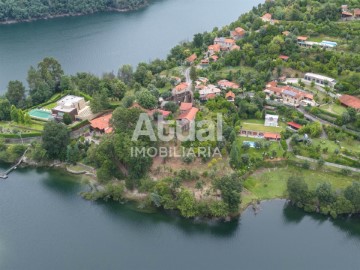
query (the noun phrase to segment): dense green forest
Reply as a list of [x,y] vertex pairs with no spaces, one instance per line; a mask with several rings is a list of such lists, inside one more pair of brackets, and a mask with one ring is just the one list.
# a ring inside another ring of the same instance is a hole
[[0,0],[0,21],[21,21],[25,20],[43,18],[51,16],[61,15],[70,14],[68,15],[77,14],[88,14],[101,11],[112,10],[133,10],[142,7],[149,2],[146,0],[70,0],[23,0],[19,1],[9,0]]

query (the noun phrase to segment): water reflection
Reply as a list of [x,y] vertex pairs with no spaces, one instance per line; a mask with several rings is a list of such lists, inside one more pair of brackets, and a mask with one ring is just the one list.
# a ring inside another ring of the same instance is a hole
[[111,218],[120,220],[123,222],[125,221],[133,226],[140,228],[146,228],[163,224],[175,226],[188,235],[192,235],[201,233],[204,234],[209,234],[222,237],[232,237],[237,231],[239,224],[237,219],[230,222],[212,221],[200,220],[186,219],[179,216],[177,212],[158,210],[153,213],[146,213],[136,208],[136,204],[128,204],[124,205],[114,202],[106,202],[100,201],[95,204],[101,207],[105,212],[111,216]]

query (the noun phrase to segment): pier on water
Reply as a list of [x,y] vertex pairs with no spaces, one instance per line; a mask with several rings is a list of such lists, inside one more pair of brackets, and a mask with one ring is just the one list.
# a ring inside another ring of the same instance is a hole
[[7,179],[9,174],[19,166],[22,162],[28,150],[27,148],[24,153],[17,163],[10,168],[8,170],[4,172],[0,172],[0,179]]

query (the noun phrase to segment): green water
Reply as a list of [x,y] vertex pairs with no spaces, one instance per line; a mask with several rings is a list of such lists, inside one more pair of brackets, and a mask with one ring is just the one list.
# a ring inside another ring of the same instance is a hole
[[84,200],[77,194],[88,187],[79,184],[79,179],[59,171],[40,169],[20,169],[11,174],[8,180],[0,182],[0,270],[76,269],[154,269],[159,270],[180,269],[248,269],[308,269],[324,270],[335,269],[359,269],[360,257],[360,220],[355,218],[335,221],[314,215],[307,215],[296,209],[285,206],[285,202],[281,200],[263,203],[261,212],[255,216],[252,210],[247,210],[239,220],[224,224],[195,222],[162,213],[146,214],[134,211],[133,207],[110,203],[92,203]]
[[31,65],[35,65],[46,56],[52,56],[58,59],[67,73],[73,73],[81,71],[88,71],[100,75],[104,72],[117,71],[120,66],[127,63],[135,65],[139,62],[143,61],[147,62],[158,57],[165,58],[169,50],[181,41],[191,39],[195,33],[207,31],[211,31],[215,26],[223,26],[237,19],[239,16],[265,0],[152,0],[150,6],[141,10],[129,13],[98,14],[80,17],[64,18],[11,25],[0,25],[0,94],[3,93],[8,81],[15,79],[25,81],[27,71]]

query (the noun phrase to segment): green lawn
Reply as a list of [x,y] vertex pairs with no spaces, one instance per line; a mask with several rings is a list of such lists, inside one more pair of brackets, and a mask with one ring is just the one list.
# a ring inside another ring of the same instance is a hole
[[279,142],[267,141],[263,139],[260,139],[248,137],[239,137],[238,136],[237,141],[240,147],[242,146],[244,141],[254,141],[254,142],[258,141],[262,143],[264,145],[265,143],[269,143],[269,148],[267,149],[264,148],[260,149],[250,148],[243,153],[247,153],[251,156],[249,157],[258,158],[263,158],[263,153],[266,152],[270,154],[274,151],[276,151],[277,155],[277,157],[282,157],[284,151],[282,147]]
[[47,105],[43,107],[43,109],[47,109],[50,110],[56,107],[57,106],[57,102],[53,102],[53,103]]
[[315,171],[311,170],[306,170],[301,168],[289,166],[281,168],[265,169],[254,174],[244,181],[244,187],[246,190],[243,193],[243,203],[247,204],[253,200],[264,200],[278,198],[286,198],[286,185],[288,177],[295,175],[299,176],[299,175],[303,176],[310,189],[315,189],[320,184],[326,182],[330,183],[334,190],[343,189],[350,185],[354,181],[360,181],[360,176],[345,176],[338,174],[325,172],[318,170]]
[[280,123],[279,125],[281,126],[277,127],[265,127],[264,124],[264,120],[248,119],[250,120],[243,120],[245,121],[241,123],[243,131],[244,130],[262,131],[265,132],[274,132],[279,133],[284,130],[285,126],[285,125]]
[[342,115],[343,112],[346,112],[346,108],[340,105],[334,104],[327,104],[323,106],[320,106],[320,109],[324,110],[337,115]]
[[42,131],[44,126],[43,125],[41,122],[36,121],[32,121],[30,125],[26,125],[13,122],[0,122],[0,128],[2,129],[1,133],[6,133],[10,134],[13,133],[14,129],[16,131],[27,132],[38,131]]

